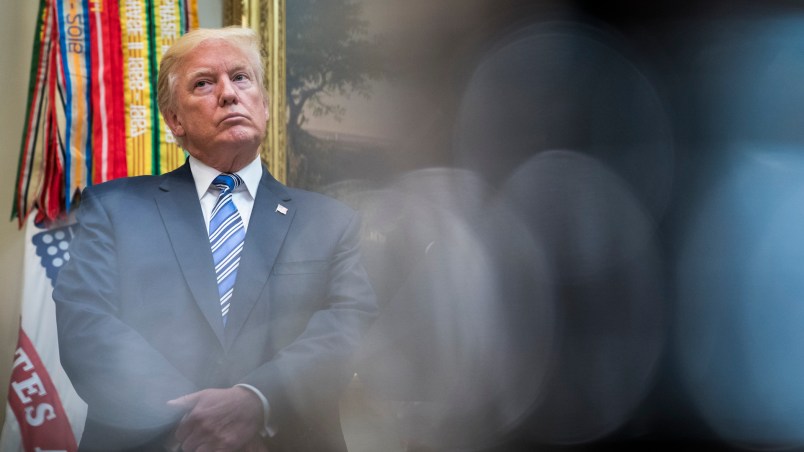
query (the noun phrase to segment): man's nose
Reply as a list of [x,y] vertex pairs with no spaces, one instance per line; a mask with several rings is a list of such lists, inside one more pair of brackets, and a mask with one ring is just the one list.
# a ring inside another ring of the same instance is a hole
[[225,77],[219,84],[219,106],[225,106],[229,104],[234,104],[238,103],[238,96],[233,82]]

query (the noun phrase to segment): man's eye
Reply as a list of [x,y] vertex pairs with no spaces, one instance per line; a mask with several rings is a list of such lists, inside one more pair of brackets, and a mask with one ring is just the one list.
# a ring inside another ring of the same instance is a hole
[[246,80],[249,78],[245,75],[247,74],[237,74],[233,77],[233,81],[241,81]]
[[195,87],[198,88],[204,87],[210,84],[209,83],[209,82],[205,80],[200,80],[195,83]]

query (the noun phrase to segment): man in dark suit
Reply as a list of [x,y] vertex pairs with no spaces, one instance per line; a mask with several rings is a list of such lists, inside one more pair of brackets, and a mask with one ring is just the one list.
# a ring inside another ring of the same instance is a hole
[[358,255],[359,218],[350,208],[323,196],[282,186],[262,166],[258,157],[268,115],[258,43],[251,30],[230,28],[221,30],[196,30],[180,38],[162,58],[158,83],[159,109],[177,140],[191,154],[184,166],[165,175],[121,179],[84,189],[69,262],[60,273],[53,296],[56,302],[61,362],[89,409],[80,448],[88,450],[222,450],[254,450],[332,451],[346,450],[338,418],[338,396],[351,377],[350,357],[377,312],[374,295]]

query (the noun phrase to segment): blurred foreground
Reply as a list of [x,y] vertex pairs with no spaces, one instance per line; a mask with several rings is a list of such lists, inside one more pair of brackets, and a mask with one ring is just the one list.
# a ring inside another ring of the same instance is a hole
[[375,70],[363,69],[364,79],[323,94],[298,121],[291,165],[299,183],[331,194],[363,212],[364,259],[380,298],[383,313],[369,334],[357,363],[357,377],[342,405],[347,442],[354,451],[502,451],[641,448],[657,444],[743,450],[804,447],[804,151],[804,6],[797,2],[484,1],[398,2],[363,1],[359,41],[376,50]]

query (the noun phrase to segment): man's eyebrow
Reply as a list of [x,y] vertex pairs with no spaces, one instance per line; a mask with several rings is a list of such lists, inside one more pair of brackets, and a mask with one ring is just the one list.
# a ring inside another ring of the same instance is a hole
[[194,79],[200,77],[212,75],[214,71],[212,69],[208,68],[201,68],[199,69],[192,70],[187,73],[188,80],[189,79]]
[[[194,79],[200,77],[213,75],[216,71],[211,68],[201,68],[192,70],[187,73],[187,77],[190,79]],[[247,64],[237,64],[239,65],[234,65],[229,68],[228,72],[231,73],[242,71],[247,71],[251,72],[251,67]]]

